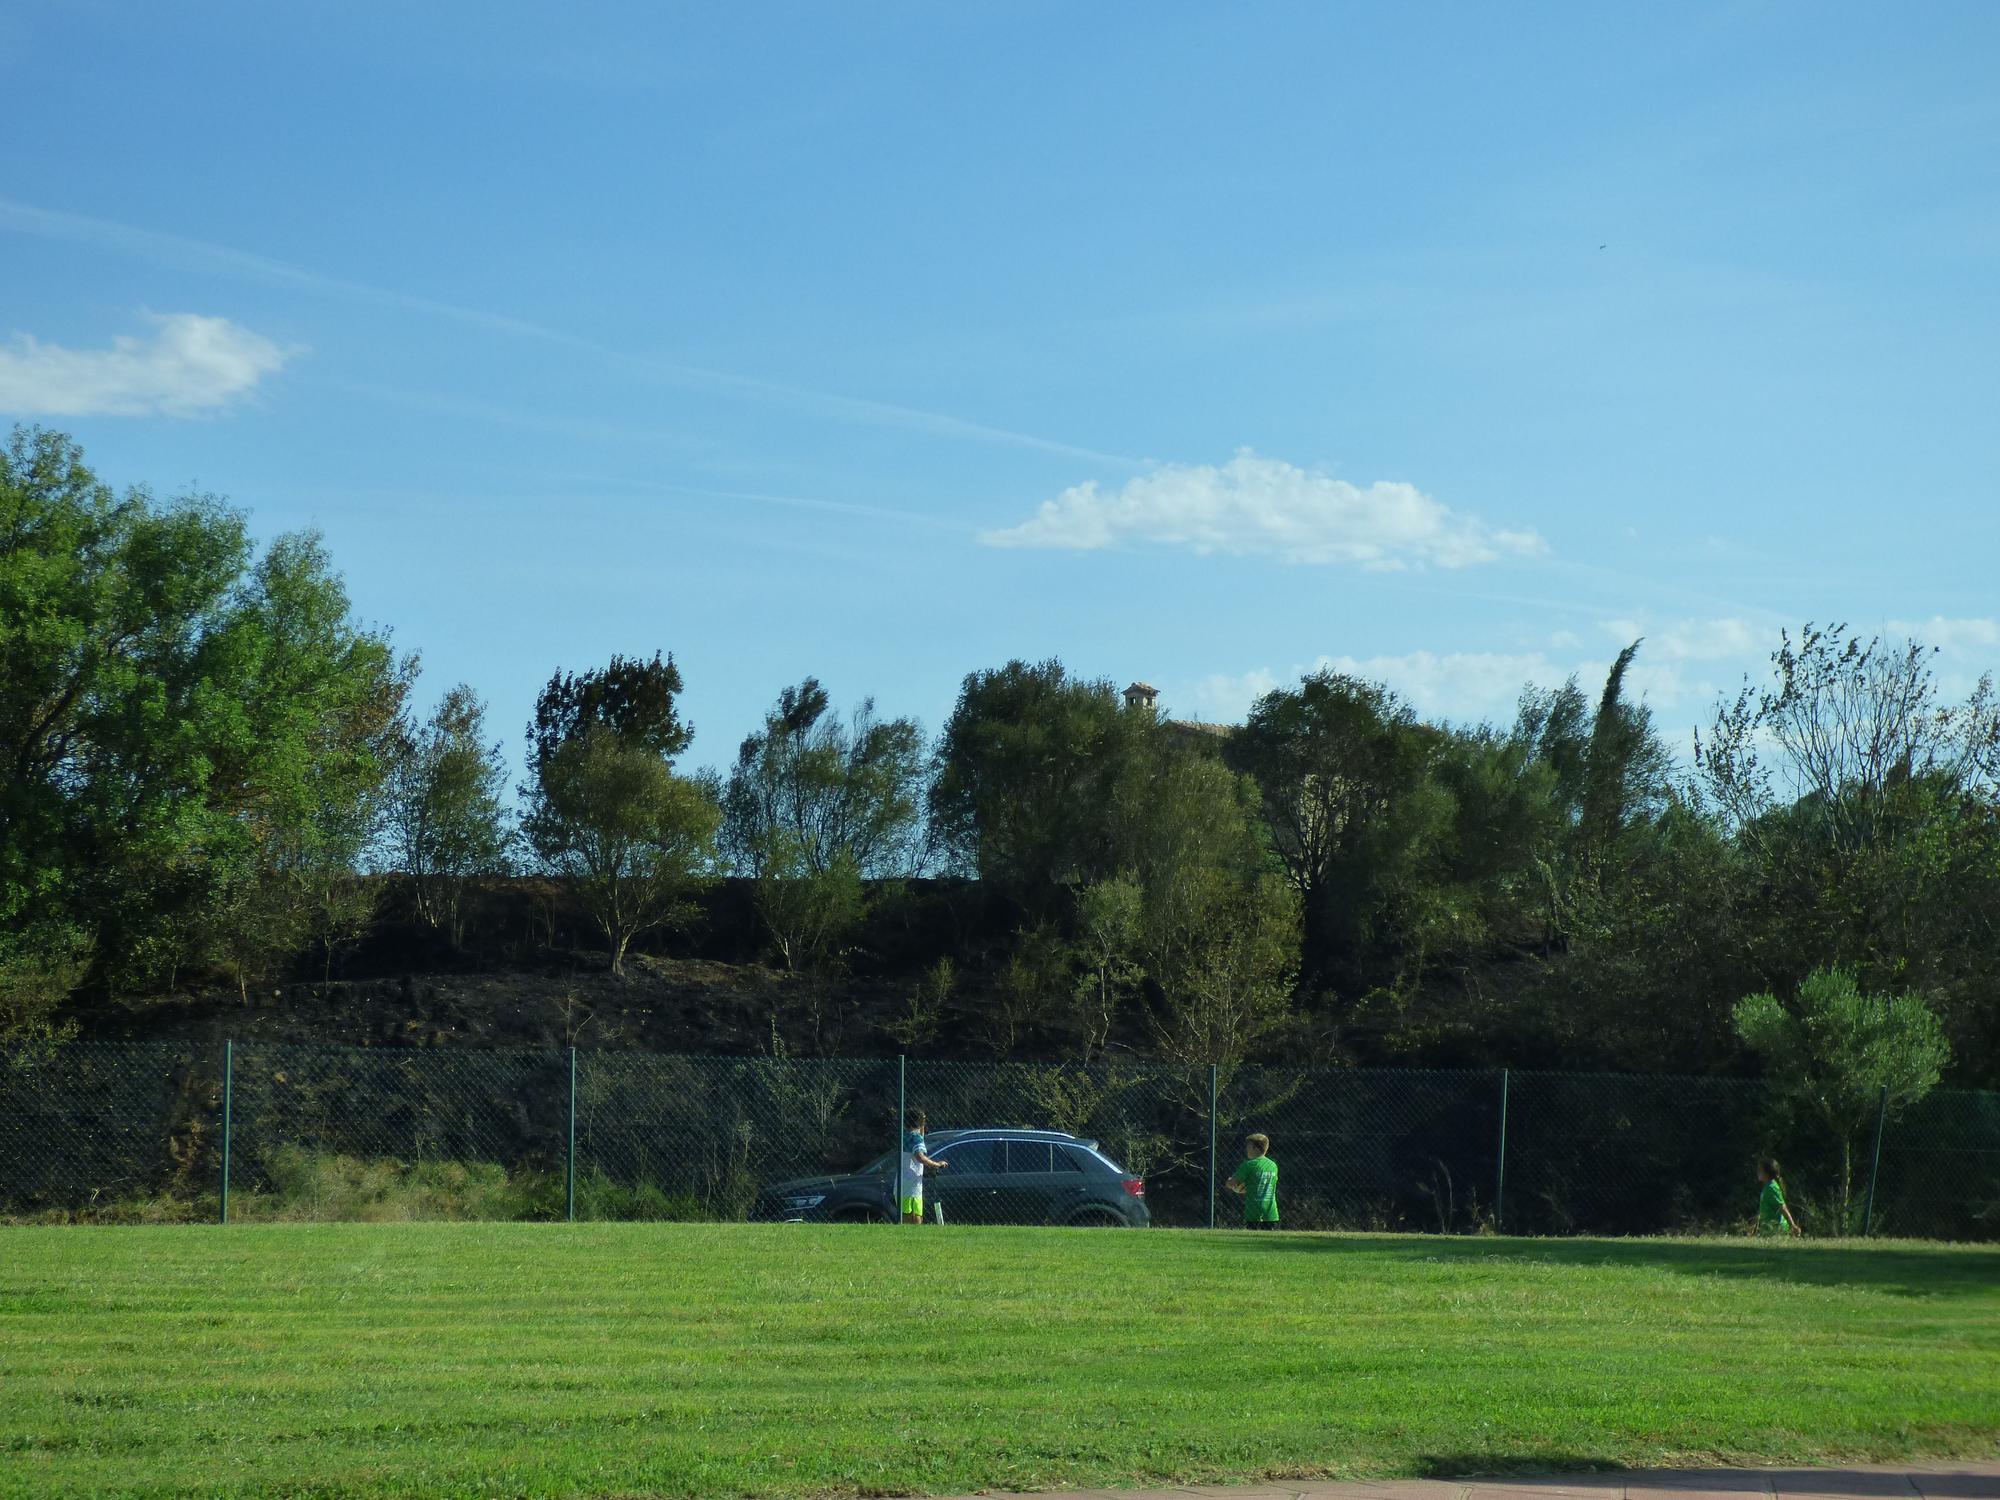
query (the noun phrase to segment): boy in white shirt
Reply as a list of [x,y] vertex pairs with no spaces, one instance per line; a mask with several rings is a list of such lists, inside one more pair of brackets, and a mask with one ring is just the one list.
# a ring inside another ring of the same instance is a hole
[[923,1220],[923,1175],[926,1167],[942,1170],[948,1166],[947,1162],[929,1157],[925,1149],[926,1114],[918,1109],[910,1115],[904,1139],[899,1193],[902,1221],[907,1224],[921,1224]]

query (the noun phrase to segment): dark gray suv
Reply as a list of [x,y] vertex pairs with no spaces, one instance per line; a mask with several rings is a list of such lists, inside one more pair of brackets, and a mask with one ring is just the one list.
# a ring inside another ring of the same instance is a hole
[[[1060,1132],[1009,1128],[940,1130],[927,1136],[927,1155],[949,1165],[925,1173],[926,1218],[941,1216],[946,1224],[1046,1224],[1145,1228],[1150,1222],[1143,1181],[1100,1152],[1097,1142]],[[753,1219],[813,1222],[895,1222],[899,1153],[888,1153],[851,1174],[799,1179],[765,1186],[753,1210]]]

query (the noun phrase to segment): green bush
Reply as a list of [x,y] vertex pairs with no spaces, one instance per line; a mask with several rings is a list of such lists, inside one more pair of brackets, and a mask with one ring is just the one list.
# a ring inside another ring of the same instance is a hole
[[145,1225],[215,1223],[219,1210],[214,1193],[185,1199],[163,1192],[155,1194],[138,1194],[74,1207],[50,1208],[0,1216],[0,1224],[21,1225]]
[[576,1188],[576,1213],[580,1220],[697,1222],[714,1218],[695,1194],[684,1192],[669,1195],[653,1183],[643,1181],[630,1188],[619,1184],[595,1170],[580,1175]]
[[310,1221],[383,1222],[431,1220],[543,1220],[563,1217],[564,1206],[562,1179],[533,1169],[514,1172],[497,1163],[426,1160],[410,1163],[392,1158],[362,1158],[285,1146],[264,1163],[268,1186],[232,1195],[231,1217],[257,1221]]

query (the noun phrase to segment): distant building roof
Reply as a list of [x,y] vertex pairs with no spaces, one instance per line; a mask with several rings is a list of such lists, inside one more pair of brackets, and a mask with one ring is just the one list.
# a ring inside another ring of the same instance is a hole
[[1240,726],[1182,719],[1163,720],[1163,727],[1186,734],[1216,739],[1226,739],[1237,733]]

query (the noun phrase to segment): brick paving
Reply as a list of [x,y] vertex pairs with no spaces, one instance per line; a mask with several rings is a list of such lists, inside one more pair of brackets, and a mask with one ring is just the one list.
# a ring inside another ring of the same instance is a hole
[[1754,1468],[1632,1471],[1570,1475],[1348,1482],[1278,1481],[1242,1486],[1192,1486],[1151,1490],[1079,1490],[1013,1500],[1741,1500],[1758,1495],[1773,1500],[1874,1500],[1880,1496],[1905,1500],[2000,1500],[2000,1463],[1948,1462],[1935,1464],[1812,1468]]

